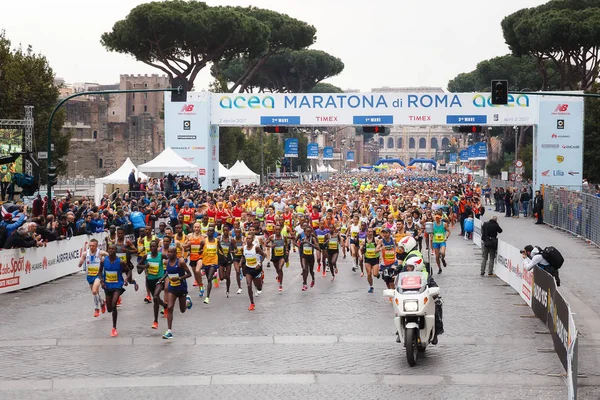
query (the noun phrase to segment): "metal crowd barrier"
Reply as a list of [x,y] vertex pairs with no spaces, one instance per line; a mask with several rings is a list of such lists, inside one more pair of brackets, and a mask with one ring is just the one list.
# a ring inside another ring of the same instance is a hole
[[544,222],[549,225],[571,233],[585,239],[589,242],[600,247],[600,198],[587,193],[554,187],[544,187]]

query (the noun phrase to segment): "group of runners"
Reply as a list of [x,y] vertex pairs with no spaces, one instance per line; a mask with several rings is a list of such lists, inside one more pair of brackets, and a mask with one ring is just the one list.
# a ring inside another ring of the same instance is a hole
[[[255,186],[211,192],[193,192],[180,194],[185,200],[182,207],[177,207],[177,199],[172,199],[169,204],[177,209],[177,215],[172,215],[171,224],[163,223],[136,230],[136,237],[128,236],[124,227],[111,227],[105,244],[92,239],[79,264],[84,269],[94,300],[94,317],[106,311],[112,313],[112,336],[117,336],[117,317],[122,295],[128,285],[138,291],[136,277],[145,279],[146,296],[143,301],[153,304],[153,329],[158,329],[159,314],[165,314],[168,327],[162,338],[172,339],[174,309],[178,306],[181,313],[191,308],[193,291],[208,305],[214,288],[225,284],[225,296],[230,297],[231,285],[238,295],[246,291],[250,303],[248,310],[256,310],[255,297],[261,295],[265,281],[265,271],[273,269],[278,292],[284,292],[284,275],[300,272],[303,281],[299,290],[305,292],[316,285],[316,275],[329,276],[333,282],[340,271],[338,264],[339,257],[352,259],[352,268],[345,272],[367,280],[367,293],[373,293],[375,279],[382,278],[388,288],[394,288],[392,269],[403,266],[408,255],[416,255],[424,259],[432,257],[439,275],[447,265],[445,257],[448,237],[458,219],[460,198],[477,196],[477,188],[457,176],[417,175],[411,173],[394,178],[391,174],[381,173],[361,176],[340,176],[329,180],[302,184],[292,183],[261,187]],[[293,259],[300,260],[301,270],[288,269]]]

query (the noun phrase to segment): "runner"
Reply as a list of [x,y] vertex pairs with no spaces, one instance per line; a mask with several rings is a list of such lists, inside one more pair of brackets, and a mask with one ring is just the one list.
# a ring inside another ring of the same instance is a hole
[[330,230],[326,237],[327,257],[331,272],[332,276],[332,281],[336,280],[335,279],[335,275],[338,274],[337,260],[339,255],[339,251],[340,245],[343,241],[339,233],[335,224],[330,226]]
[[167,314],[168,330],[162,335],[163,339],[173,339],[172,329],[172,325],[174,314],[174,306],[178,300],[181,313],[185,313],[186,309],[190,309],[192,305],[191,297],[188,295],[186,279],[190,278],[192,275],[183,258],[178,258],[176,248],[169,248],[168,253],[168,257],[166,263],[166,270],[169,281],[167,297]]
[[[111,331],[111,337],[118,337],[117,324],[118,313],[117,308],[118,299],[126,290],[122,287],[128,283],[134,284],[135,292],[139,289],[137,282],[132,279],[132,272],[128,265],[116,256],[116,245],[111,244],[108,248],[108,256],[104,256],[99,268],[99,274],[101,281],[101,285],[105,292],[106,304],[107,309],[112,315],[113,327]],[[123,279],[123,273],[127,276],[126,280]]]
[[233,261],[232,254],[235,248],[235,243],[234,239],[230,236],[228,227],[224,225],[222,234],[218,239],[221,246],[222,252],[219,256],[219,278],[226,281],[226,297],[229,298],[229,294],[231,282],[231,266]]
[[435,215],[435,220],[433,223],[433,242],[432,246],[435,254],[436,263],[438,268],[438,274],[442,274],[442,269],[440,263],[440,258],[444,267],[448,267],[445,259],[446,249],[446,242],[451,233],[446,222],[442,221],[442,210],[438,210]]
[[302,291],[308,290],[307,283],[308,274],[310,273],[312,279],[310,287],[314,287],[315,283],[314,262],[315,264],[315,251],[318,251],[319,245],[317,238],[313,233],[312,228],[307,225],[304,229],[302,237],[299,244],[300,259],[302,268],[302,272],[303,282]]
[[266,244],[267,248],[271,249],[271,253],[272,255],[271,259],[276,270],[277,274],[276,280],[279,284],[279,292],[283,292],[283,267],[288,250],[286,238],[281,234],[281,225],[274,225],[274,234],[268,237]]
[[[153,294],[154,314],[154,321],[152,325],[152,329],[158,329],[158,321],[159,307],[166,308],[166,304],[160,297],[161,292],[164,290],[165,276],[165,267],[163,264],[163,254],[157,250],[159,250],[159,244],[158,240],[153,240],[150,244],[150,252],[143,257],[137,268],[139,273],[146,271],[146,288]],[[170,237],[166,239],[170,244]]]
[[214,275],[218,268],[218,252],[224,253],[223,252],[218,239],[215,238],[215,228],[211,225],[207,232],[207,237],[202,239],[200,244],[199,251],[202,252],[202,267],[207,279],[207,295],[204,300],[204,304],[210,304],[210,297],[213,285],[213,281]]
[[242,235],[242,231],[238,223],[234,230],[235,235],[232,240],[231,248],[235,250],[233,254],[233,263],[235,271],[236,280],[238,287],[236,294],[242,294],[241,281],[243,275],[241,268],[241,261],[243,254],[243,250],[245,245],[244,238]]
[[93,296],[95,305],[94,317],[99,317],[100,311],[105,314],[106,308],[106,304],[99,293],[99,289],[101,285],[99,274],[100,270],[101,257],[108,255],[109,254],[98,249],[98,241],[95,239],[91,239],[85,253],[83,253],[79,262],[79,268],[85,266],[84,270],[86,273],[86,278]]
[[373,276],[379,278],[379,260],[380,256],[377,250],[378,244],[377,240],[374,235],[375,228],[368,228],[367,234],[364,246],[362,249],[362,252],[364,256],[364,262],[366,270],[369,287],[368,293],[374,293],[373,282]]
[[322,220],[318,222],[318,228],[314,230],[314,232],[317,238],[319,246],[317,253],[317,272],[321,272],[321,266],[323,265],[322,277],[326,277],[326,268],[325,268],[327,261],[327,251],[325,241],[326,236],[329,232],[329,230],[325,228],[325,222]]
[[249,311],[255,311],[255,305],[254,300],[253,283],[257,290],[256,295],[258,296],[262,293],[263,283],[263,279],[262,261],[265,257],[265,254],[261,248],[262,247],[256,245],[255,240],[254,233],[250,232],[246,238],[246,243],[241,261],[244,266],[244,274],[246,278],[247,285],[250,302]]
[[203,256],[200,249],[201,244],[204,238],[203,234],[201,232],[201,224],[197,222],[193,226],[193,232],[188,235],[185,243],[186,247],[189,251],[190,265],[192,271],[195,279],[193,286],[199,286],[199,297],[203,297],[205,291],[202,276],[202,258]]

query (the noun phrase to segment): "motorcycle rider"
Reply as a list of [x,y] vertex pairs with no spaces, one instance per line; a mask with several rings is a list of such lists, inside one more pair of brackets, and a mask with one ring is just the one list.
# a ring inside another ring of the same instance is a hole
[[[424,262],[422,254],[418,251],[416,239],[410,237],[403,237],[398,244],[400,256],[402,260],[401,270],[398,272],[406,272],[415,271],[424,273],[429,287],[439,287],[431,275],[429,270],[429,266]],[[432,345],[437,345],[438,341],[436,337],[444,332],[443,325],[443,303],[440,297],[435,298],[436,322],[435,336],[432,340]]]
[[560,286],[560,282],[559,271],[550,265],[548,261],[544,259],[541,253],[542,252],[541,248],[537,246],[528,245],[521,251],[524,261],[524,267],[530,272],[536,265],[547,272],[554,277],[557,286]]

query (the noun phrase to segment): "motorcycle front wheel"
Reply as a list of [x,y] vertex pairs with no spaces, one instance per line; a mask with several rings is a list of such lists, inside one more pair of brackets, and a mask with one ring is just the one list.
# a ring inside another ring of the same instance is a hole
[[408,364],[412,367],[416,365],[417,358],[418,354],[417,345],[417,328],[407,329],[405,341],[406,345],[406,352]]

